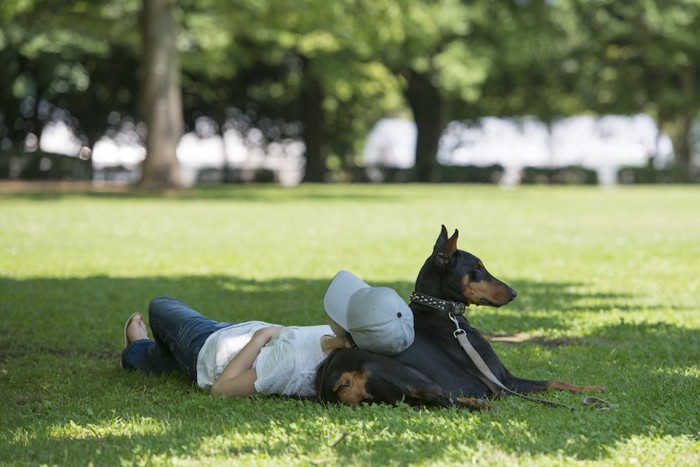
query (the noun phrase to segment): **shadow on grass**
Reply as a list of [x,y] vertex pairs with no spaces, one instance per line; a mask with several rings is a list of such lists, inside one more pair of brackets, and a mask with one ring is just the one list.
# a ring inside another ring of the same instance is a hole
[[[619,406],[610,411],[548,409],[513,398],[496,401],[497,412],[470,414],[454,410],[411,411],[405,407],[328,407],[313,403],[274,398],[229,401],[212,398],[175,378],[152,379],[119,370],[116,364],[120,350],[123,321],[133,311],[145,311],[152,296],[175,295],[213,319],[236,321],[257,319],[274,323],[308,325],[324,322],[321,300],[328,281],[288,278],[260,281],[223,276],[116,278],[108,277],[14,279],[0,276],[0,316],[0,383],[3,387],[2,407],[4,423],[0,437],[20,462],[61,463],[63,454],[80,463],[123,459],[132,464],[145,456],[186,458],[201,445],[232,429],[242,436],[243,442],[221,442],[211,450],[233,456],[258,452],[281,460],[288,457],[291,442],[299,452],[317,452],[352,463],[379,464],[395,457],[400,463],[450,462],[447,452],[460,453],[454,439],[469,438],[468,445],[494,446],[515,454],[571,456],[581,459],[606,459],[610,448],[638,437],[686,436],[697,440],[700,390],[697,375],[684,370],[700,361],[700,331],[671,325],[621,321],[597,329],[588,340],[576,339],[551,345],[534,340],[506,349],[506,363],[522,357],[529,376],[558,379],[585,378],[606,385],[611,391],[605,397]],[[541,329],[567,329],[577,305],[599,295],[582,292],[581,284],[540,284],[521,281],[513,284],[526,299],[511,311],[468,308],[473,324],[481,329],[529,332]],[[341,425],[342,435],[315,436],[304,430],[304,426]],[[23,444],[21,433],[26,433],[33,445],[46,446],[52,458],[38,458]],[[153,420],[158,429],[117,435],[125,425],[137,427],[142,420]],[[545,396],[575,405],[581,396],[549,393]],[[405,297],[412,290],[412,283],[377,283],[395,288]],[[623,301],[633,308],[635,298],[622,294],[605,296],[602,300]],[[274,439],[265,439],[270,432],[278,433]],[[543,315],[543,310],[559,310]]]

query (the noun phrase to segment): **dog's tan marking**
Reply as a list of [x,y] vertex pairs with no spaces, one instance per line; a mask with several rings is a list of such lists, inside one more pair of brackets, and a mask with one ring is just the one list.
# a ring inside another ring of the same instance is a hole
[[501,306],[510,302],[512,298],[509,288],[504,284],[497,281],[487,281],[471,282],[467,276],[463,277],[464,295],[467,299],[469,304],[479,305],[483,304],[482,301],[484,299],[496,306]]
[[366,385],[370,375],[367,373],[359,371],[350,371],[342,373],[333,388],[339,399],[343,404],[352,405],[356,405],[363,401],[371,399],[371,397],[367,392]]
[[492,407],[485,400],[473,397],[460,397],[456,399],[460,403],[469,406],[469,408],[476,410],[491,410]]
[[605,388],[598,386],[584,386],[576,385],[569,383],[558,381],[548,381],[548,387],[552,389],[568,391],[573,393],[590,392],[605,393]]

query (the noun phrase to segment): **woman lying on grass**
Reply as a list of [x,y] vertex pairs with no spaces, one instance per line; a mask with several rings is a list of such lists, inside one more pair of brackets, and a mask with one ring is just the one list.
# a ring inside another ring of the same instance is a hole
[[121,356],[121,368],[136,369],[152,376],[179,372],[203,389],[228,396],[249,396],[258,393],[308,397],[315,396],[314,381],[317,366],[335,349],[356,345],[363,349],[391,356],[410,346],[414,337],[412,311],[393,289],[379,287],[372,287],[347,271],[341,271],[332,280],[324,296],[323,303],[330,325],[285,327],[259,321],[235,323],[219,322],[206,318],[184,303],[172,298],[162,297],[153,299],[149,306],[149,321],[154,340],[148,338],[146,325],[142,315],[136,312],[130,316],[124,327],[125,346]]

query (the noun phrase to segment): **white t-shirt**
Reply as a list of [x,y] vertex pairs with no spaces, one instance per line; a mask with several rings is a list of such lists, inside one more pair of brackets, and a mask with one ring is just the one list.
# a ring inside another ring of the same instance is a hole
[[[321,347],[321,337],[325,335],[333,335],[331,328],[325,324],[320,326],[284,327],[263,347],[253,363],[257,377],[254,388],[260,393],[285,395],[310,396],[316,395],[313,384],[317,367],[326,356]],[[258,321],[253,321],[233,325],[213,333],[205,342],[198,356],[197,365],[197,384],[204,389],[210,389],[228,364],[249,341],[258,329],[274,325]]]

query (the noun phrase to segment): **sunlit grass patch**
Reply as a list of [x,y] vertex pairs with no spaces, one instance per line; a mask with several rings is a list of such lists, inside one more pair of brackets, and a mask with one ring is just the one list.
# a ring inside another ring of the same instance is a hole
[[[487,465],[695,465],[700,454],[700,275],[700,190],[694,187],[589,188],[523,187],[510,191],[484,186],[304,186],[291,190],[269,187],[219,187],[160,197],[155,195],[23,194],[0,196],[0,463],[24,465],[174,465],[340,465]],[[548,408],[511,397],[492,401],[496,410],[482,413],[375,406],[347,408],[272,397],[233,400],[208,396],[177,378],[149,378],[117,368],[123,322],[132,311],[144,311],[153,295],[174,295],[219,320],[259,319],[282,324],[318,324],[324,320],[320,299],[335,271],[348,268],[371,283],[393,287],[407,298],[421,264],[430,252],[442,224],[460,231],[459,246],[481,257],[490,271],[517,289],[518,299],[502,309],[468,307],[468,320],[488,336],[507,367],[516,375],[606,386],[614,411],[583,409],[580,395],[549,392],[541,396],[577,407],[575,411]]]
[[151,417],[135,417],[131,419],[124,419],[119,416],[109,420],[105,420],[98,423],[85,422],[79,423],[73,420],[63,423],[51,426],[47,431],[47,436],[54,440],[87,439],[100,439],[107,436],[118,437],[129,437],[150,435],[159,436],[163,435],[169,431],[169,427],[167,422],[158,421]]

